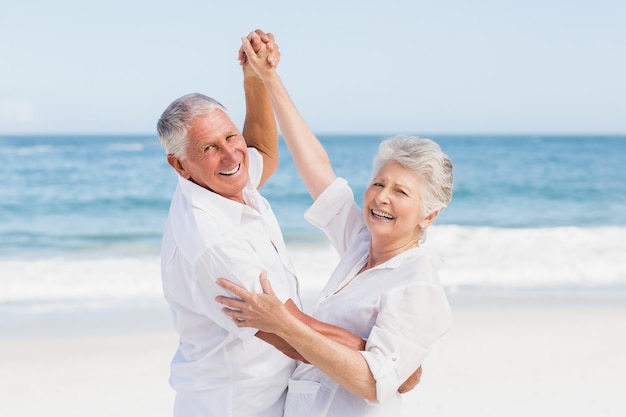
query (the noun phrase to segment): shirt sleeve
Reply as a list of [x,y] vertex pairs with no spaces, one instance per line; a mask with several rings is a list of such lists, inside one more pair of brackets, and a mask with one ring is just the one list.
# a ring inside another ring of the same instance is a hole
[[261,155],[256,148],[247,148],[248,152],[248,166],[249,182],[255,187],[253,188],[258,188],[262,177],[263,169],[263,159]]
[[360,232],[365,226],[362,212],[356,204],[354,200],[354,196],[346,180],[342,178],[336,178],[318,197],[311,206],[305,213],[305,219],[310,223],[325,232],[333,245],[340,255],[344,254],[349,246],[354,242]]
[[366,350],[361,353],[367,361],[376,383],[377,399],[376,403],[381,402],[395,394],[400,386],[424,361],[433,342],[444,334],[451,325],[451,313],[444,289],[439,285],[428,282],[417,282],[387,292],[380,298],[380,311],[366,343]]
[[[215,282],[219,278],[224,278],[252,292],[261,293],[263,292],[259,279],[260,273],[267,268],[254,251],[237,242],[224,239],[219,246],[209,249],[197,260],[194,273],[195,281],[192,295],[196,310],[209,317],[222,328],[243,340],[247,339],[255,335],[258,329],[244,327],[240,328],[234,324],[231,318],[222,311],[223,305],[215,301],[215,297],[219,295],[234,297],[234,295],[224,289]],[[288,290],[281,285],[282,279],[272,279],[272,275],[268,275],[274,291],[283,304],[290,298]]]

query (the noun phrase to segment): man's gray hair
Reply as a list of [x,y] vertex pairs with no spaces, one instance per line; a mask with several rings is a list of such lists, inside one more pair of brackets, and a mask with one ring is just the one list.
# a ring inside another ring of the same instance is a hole
[[227,109],[217,101],[205,95],[198,93],[192,93],[183,96],[177,99],[168,106],[162,114],[157,124],[157,130],[161,144],[166,153],[181,158],[185,158],[188,139],[187,135],[189,127],[195,118],[202,115],[206,115],[216,110],[220,110],[228,115]]

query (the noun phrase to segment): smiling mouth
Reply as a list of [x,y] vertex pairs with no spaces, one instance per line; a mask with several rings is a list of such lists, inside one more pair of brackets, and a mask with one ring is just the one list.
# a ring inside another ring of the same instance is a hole
[[384,219],[387,220],[391,220],[395,219],[395,217],[387,213],[380,211],[372,209],[371,212],[372,215],[378,218]]
[[219,172],[220,175],[229,176],[235,174],[239,171],[241,164],[239,164],[232,169],[228,171]]

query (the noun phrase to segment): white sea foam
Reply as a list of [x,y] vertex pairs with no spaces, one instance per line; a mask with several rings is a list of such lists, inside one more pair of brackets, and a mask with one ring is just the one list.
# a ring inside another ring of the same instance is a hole
[[141,143],[114,143],[107,146],[107,150],[115,151],[132,152],[136,152],[143,151],[145,148],[143,144]]
[[[445,263],[440,272],[443,283],[451,291],[468,287],[490,289],[561,289],[576,288],[589,289],[626,288],[626,227],[509,229],[450,226],[432,226],[425,246],[443,256]],[[127,301],[162,298],[159,258],[154,255],[137,257],[10,259],[0,260],[0,305],[76,302]],[[299,275],[301,291],[309,306],[313,297],[322,287],[338,260],[338,256],[329,245],[317,243],[313,246],[304,244],[290,245],[290,252]]]
[[48,153],[53,151],[55,149],[51,146],[45,145],[35,145],[37,146],[13,147],[0,147],[0,154],[4,154],[19,155],[21,156],[26,155],[30,155],[40,153]]
[[570,227],[523,229],[510,229],[479,227],[433,226],[426,243],[447,261],[440,274],[446,286],[469,286],[521,288],[556,288],[579,287],[588,288],[597,287],[626,286],[626,227],[606,227],[584,228]]
[[160,266],[158,256],[136,258],[116,257],[79,259],[75,258],[44,258],[4,260],[0,261],[0,269],[2,273],[0,280],[0,303],[35,303],[109,300],[129,300],[139,298],[152,298],[161,297]]

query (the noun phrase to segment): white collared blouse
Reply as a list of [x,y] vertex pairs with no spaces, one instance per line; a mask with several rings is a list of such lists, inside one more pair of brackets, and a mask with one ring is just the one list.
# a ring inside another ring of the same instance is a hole
[[377,401],[369,402],[347,391],[312,365],[299,364],[289,384],[285,413],[285,417],[320,416],[389,416],[400,415],[400,395],[396,390],[423,362],[433,342],[445,333],[451,324],[451,313],[445,292],[438,277],[438,270],[442,262],[440,258],[422,247],[410,249],[384,263],[357,275],[362,266],[368,261],[369,233],[365,226],[362,211],[355,203],[353,194],[345,180],[338,178],[321,194],[305,215],[307,220],[324,231],[340,254],[341,260],[318,298],[313,314],[316,319],[348,329],[366,340],[365,351],[361,352],[366,360],[376,382]]

